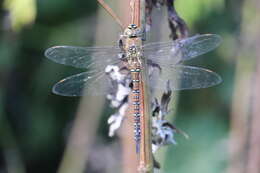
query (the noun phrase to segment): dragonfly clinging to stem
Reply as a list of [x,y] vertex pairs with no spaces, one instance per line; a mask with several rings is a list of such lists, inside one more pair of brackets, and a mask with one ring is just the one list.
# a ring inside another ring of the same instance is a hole
[[[52,47],[46,50],[45,55],[48,58],[58,63],[79,68],[87,69],[88,71],[65,78],[53,86],[53,93],[64,96],[70,96],[93,95],[106,94],[109,89],[111,84],[104,70],[107,65],[117,65],[125,68],[129,71],[132,83],[133,108],[133,112],[135,119],[135,138],[137,145],[140,141],[140,116],[142,116],[140,112],[140,71],[144,70],[145,66],[159,67],[159,78],[154,76],[154,74],[149,76],[150,88],[155,89],[164,89],[167,81],[169,80],[172,90],[198,89],[210,87],[218,84],[222,81],[219,75],[207,69],[192,66],[182,65],[180,64],[184,61],[189,60],[198,56],[206,53],[214,49],[220,44],[221,40],[220,36],[212,34],[197,35],[187,38],[174,41],[164,42],[157,42],[142,45],[142,30],[134,24],[130,24],[124,31],[119,45],[103,47],[86,47],[64,46],[58,46]],[[146,57],[146,61],[142,60]],[[156,85],[152,82],[156,81]]]

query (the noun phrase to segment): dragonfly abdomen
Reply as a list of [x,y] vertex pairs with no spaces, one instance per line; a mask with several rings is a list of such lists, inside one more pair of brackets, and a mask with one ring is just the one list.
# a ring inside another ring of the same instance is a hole
[[141,117],[140,108],[141,103],[140,100],[140,67],[137,67],[130,70],[131,74],[131,78],[133,86],[132,91],[132,105],[133,109],[134,123],[134,138],[136,142],[136,151],[138,154],[140,146],[141,132],[140,115]]

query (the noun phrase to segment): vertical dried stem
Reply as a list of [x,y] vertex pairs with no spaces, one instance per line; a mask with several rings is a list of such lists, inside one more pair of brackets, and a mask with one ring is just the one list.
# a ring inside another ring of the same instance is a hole
[[[140,155],[139,159],[134,157],[133,154],[128,155],[125,153],[129,153],[135,149],[134,145],[135,146],[133,138],[131,140],[132,142],[129,141],[129,136],[133,136],[133,116],[131,108],[129,110],[126,116],[127,118],[123,126],[123,130],[124,136],[121,135],[123,145],[124,157],[124,166],[130,160],[130,164],[136,165],[138,161],[138,172],[143,173],[153,172],[153,162],[151,146],[150,117],[149,106],[150,108],[150,103],[148,98],[147,82],[145,78],[146,72],[143,70],[140,77],[141,81],[140,86],[140,114],[142,115],[141,120],[141,132]],[[130,24],[135,24],[143,29],[145,25],[145,0],[129,0],[122,2],[121,6],[124,10],[124,23]],[[131,172],[130,169],[132,169],[132,172],[137,172],[137,168],[135,166],[134,171],[132,166],[126,166],[123,171],[125,173]],[[129,97],[129,105],[132,105],[132,97],[131,93]],[[142,62],[143,66],[146,62]],[[129,125],[131,122],[131,128]],[[129,159],[137,159],[135,160],[131,160]],[[129,126],[130,128],[131,130],[129,130]],[[145,69],[147,68],[142,68]],[[136,156],[135,152],[134,153]]]
[[[144,173],[153,172],[153,162],[151,146],[151,130],[150,113],[149,109],[150,105],[148,94],[147,83],[146,77],[147,71],[144,70],[148,69],[144,67],[142,71],[141,72],[140,93],[141,99],[140,97],[141,119],[141,132],[140,153],[139,167],[138,172]],[[130,6],[131,4],[132,12],[132,23],[135,24],[143,29],[144,29],[145,24],[141,22],[144,22],[145,17],[144,12],[145,14],[145,1],[143,0],[132,0]],[[146,64],[144,59],[142,63],[144,65]],[[140,18],[142,17],[143,19]]]
[[141,134],[140,152],[139,171],[139,172],[144,173],[153,172],[153,162],[151,144],[151,129],[150,110],[150,104],[148,96],[147,82],[146,77],[146,73],[147,72],[143,71],[141,73],[141,84],[140,88],[141,98],[141,115],[143,115],[141,118],[141,130],[142,136]]
[[[249,45],[248,47],[252,49],[253,48],[254,53],[255,57],[253,62],[255,65],[255,70],[253,76],[253,87],[251,99],[252,106],[252,110],[248,125],[250,127],[248,135],[249,137],[248,139],[249,143],[247,147],[248,153],[248,159],[246,167],[245,172],[252,173],[259,173],[260,171],[260,146],[259,148],[260,140],[260,125],[259,127],[260,119],[259,113],[260,111],[260,94],[259,90],[260,86],[260,77],[259,79],[260,71],[260,52],[259,48],[260,40],[259,42],[260,37],[259,35],[260,33],[258,29],[260,25],[259,18],[260,14],[258,10],[260,6],[259,2],[258,0],[254,0],[250,2],[252,6],[246,9],[249,11],[253,10],[257,13],[253,14],[252,15],[251,21],[249,25],[248,26],[248,21],[246,22],[246,26],[248,30],[254,28],[252,32],[246,32],[245,36],[250,39]],[[248,33],[252,36],[247,36]],[[254,45],[256,46],[251,46]]]
[[[81,101],[79,108],[74,120],[72,130],[67,143],[62,161],[58,169],[57,173],[81,173],[85,172],[87,162],[91,148],[95,140],[97,127],[100,120],[104,104],[104,96],[84,96]],[[106,16],[104,10],[99,10],[97,20],[97,24],[95,27],[96,36],[95,37],[95,43],[98,45],[107,44],[111,43],[111,40],[117,37],[116,27],[110,23],[111,21]],[[104,36],[104,28],[106,28],[107,35]]]
[[251,127],[249,136],[248,159],[245,172],[252,173],[259,173],[260,171],[260,164],[259,166],[260,160],[260,146],[259,148],[260,140],[260,128],[259,124],[260,120],[259,111],[260,113],[260,106],[259,108],[260,102],[260,94],[259,90],[260,86],[260,81],[259,77],[260,73],[260,61],[259,52],[258,54],[256,67],[256,71],[254,77],[255,77],[254,84],[253,92],[253,96],[252,100],[254,100],[252,106],[252,113],[249,124],[250,126]]

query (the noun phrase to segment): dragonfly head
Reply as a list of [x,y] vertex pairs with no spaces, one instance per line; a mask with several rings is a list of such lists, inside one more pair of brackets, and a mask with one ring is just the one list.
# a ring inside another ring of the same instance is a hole
[[128,27],[128,29],[135,30],[133,29],[137,29],[137,25],[133,24],[130,24]]
[[141,36],[141,32],[140,28],[136,27],[138,26],[134,24],[131,24],[125,29],[124,34],[125,36],[130,38],[134,38],[140,36]]

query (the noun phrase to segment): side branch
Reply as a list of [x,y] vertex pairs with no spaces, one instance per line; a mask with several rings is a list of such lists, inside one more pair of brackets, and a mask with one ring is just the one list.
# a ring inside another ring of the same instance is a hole
[[115,13],[109,6],[110,5],[106,4],[104,0],[97,0],[104,9],[111,15],[120,26],[123,30],[124,29],[124,25],[123,24],[119,18]]

